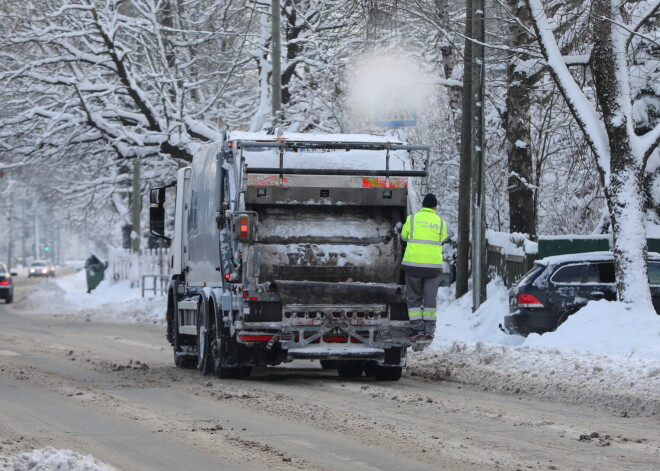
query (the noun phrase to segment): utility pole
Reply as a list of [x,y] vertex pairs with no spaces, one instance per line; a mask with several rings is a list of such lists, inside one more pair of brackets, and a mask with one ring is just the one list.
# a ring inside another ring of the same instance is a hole
[[40,259],[39,235],[38,212],[38,205],[33,201],[34,231],[34,251],[35,261]]
[[471,115],[472,109],[471,105],[472,95],[472,44],[468,38],[472,37],[473,0],[466,0],[466,16],[464,58],[463,91],[462,102],[461,133],[461,145],[459,179],[458,225],[457,232],[456,285],[456,298],[460,298],[468,292],[470,231],[471,197],[471,142],[472,120]]
[[473,209],[472,218],[472,264],[473,312],[486,300],[486,276],[485,205],[485,153],[484,120],[485,59],[485,33],[484,16],[485,0],[472,0],[473,4],[472,39],[472,58],[473,62],[471,70],[472,80],[471,122],[472,126],[471,136],[472,202]]
[[281,38],[280,15],[280,0],[271,0],[271,14],[272,34],[271,47],[272,45],[271,56],[271,65],[272,103],[272,112],[274,123],[279,120],[279,116],[281,107]]
[[140,249],[140,238],[141,230],[140,226],[141,204],[141,186],[140,181],[141,165],[140,158],[136,157],[133,163],[132,188],[132,221],[131,248],[132,252],[139,253]]
[[22,258],[21,263],[23,266],[27,266],[27,251],[26,244],[28,237],[28,227],[26,210],[27,202],[26,195],[26,191],[22,189],[21,202],[21,225],[22,229],[21,236],[21,256]]

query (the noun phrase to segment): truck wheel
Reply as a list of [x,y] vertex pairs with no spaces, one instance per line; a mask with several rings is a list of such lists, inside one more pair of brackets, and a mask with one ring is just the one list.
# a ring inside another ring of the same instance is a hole
[[198,357],[197,368],[204,376],[212,373],[214,369],[214,360],[212,354],[212,347],[211,343],[215,336],[214,322],[211,321],[208,312],[208,303],[202,295],[197,314],[197,347]]
[[397,381],[401,378],[402,374],[402,367],[398,366],[398,367],[378,365],[375,365],[374,372],[374,379],[380,381]]
[[184,369],[191,369],[196,367],[197,363],[195,357],[187,356],[181,356],[177,355],[175,350],[174,355],[174,363],[176,367]]
[[231,336],[229,328],[223,325],[216,330],[220,335],[216,335],[215,329],[213,333],[212,349],[213,369],[216,376],[222,379],[228,379],[247,378],[251,373],[252,367],[227,366],[230,365],[235,365],[239,363],[239,345],[235,338]]
[[364,370],[364,366],[363,362],[359,361],[350,361],[346,362],[338,363],[337,368],[339,377],[344,378],[360,378],[362,375]]

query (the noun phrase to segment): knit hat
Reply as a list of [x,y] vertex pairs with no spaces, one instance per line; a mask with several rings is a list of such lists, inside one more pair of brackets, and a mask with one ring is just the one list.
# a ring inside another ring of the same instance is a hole
[[437,207],[437,199],[435,195],[431,193],[428,193],[424,198],[422,204],[423,207],[429,208],[433,208]]

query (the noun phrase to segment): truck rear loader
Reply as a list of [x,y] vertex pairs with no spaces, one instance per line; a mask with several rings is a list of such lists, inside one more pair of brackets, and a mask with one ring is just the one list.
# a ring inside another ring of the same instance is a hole
[[[381,136],[243,133],[227,132],[221,142],[206,145],[195,155],[191,166],[178,170],[176,182],[150,190],[151,233],[170,241],[172,274],[167,296],[167,337],[174,349],[174,364],[221,377],[248,377],[253,366],[276,365],[296,359],[318,359],[324,368],[337,368],[341,377],[360,377],[363,373],[381,380],[399,380],[405,363],[411,330],[406,306],[404,281],[400,266],[404,247],[397,230],[409,211],[409,191],[414,183],[424,191],[430,147],[409,144]],[[167,237],[165,202],[168,187],[176,190],[173,229]]]

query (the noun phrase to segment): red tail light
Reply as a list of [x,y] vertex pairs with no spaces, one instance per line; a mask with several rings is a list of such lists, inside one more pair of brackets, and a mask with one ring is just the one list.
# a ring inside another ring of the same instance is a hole
[[517,295],[517,302],[518,308],[543,308],[544,306],[534,295],[522,293]]
[[249,292],[246,290],[244,291],[243,292],[242,296],[244,300],[247,300],[249,296]]
[[0,280],[0,286],[8,286],[9,284],[9,280]]
[[240,226],[239,230],[240,234],[240,239],[243,240],[248,238],[249,227],[248,224],[248,219],[246,218],[241,218],[240,221]]

